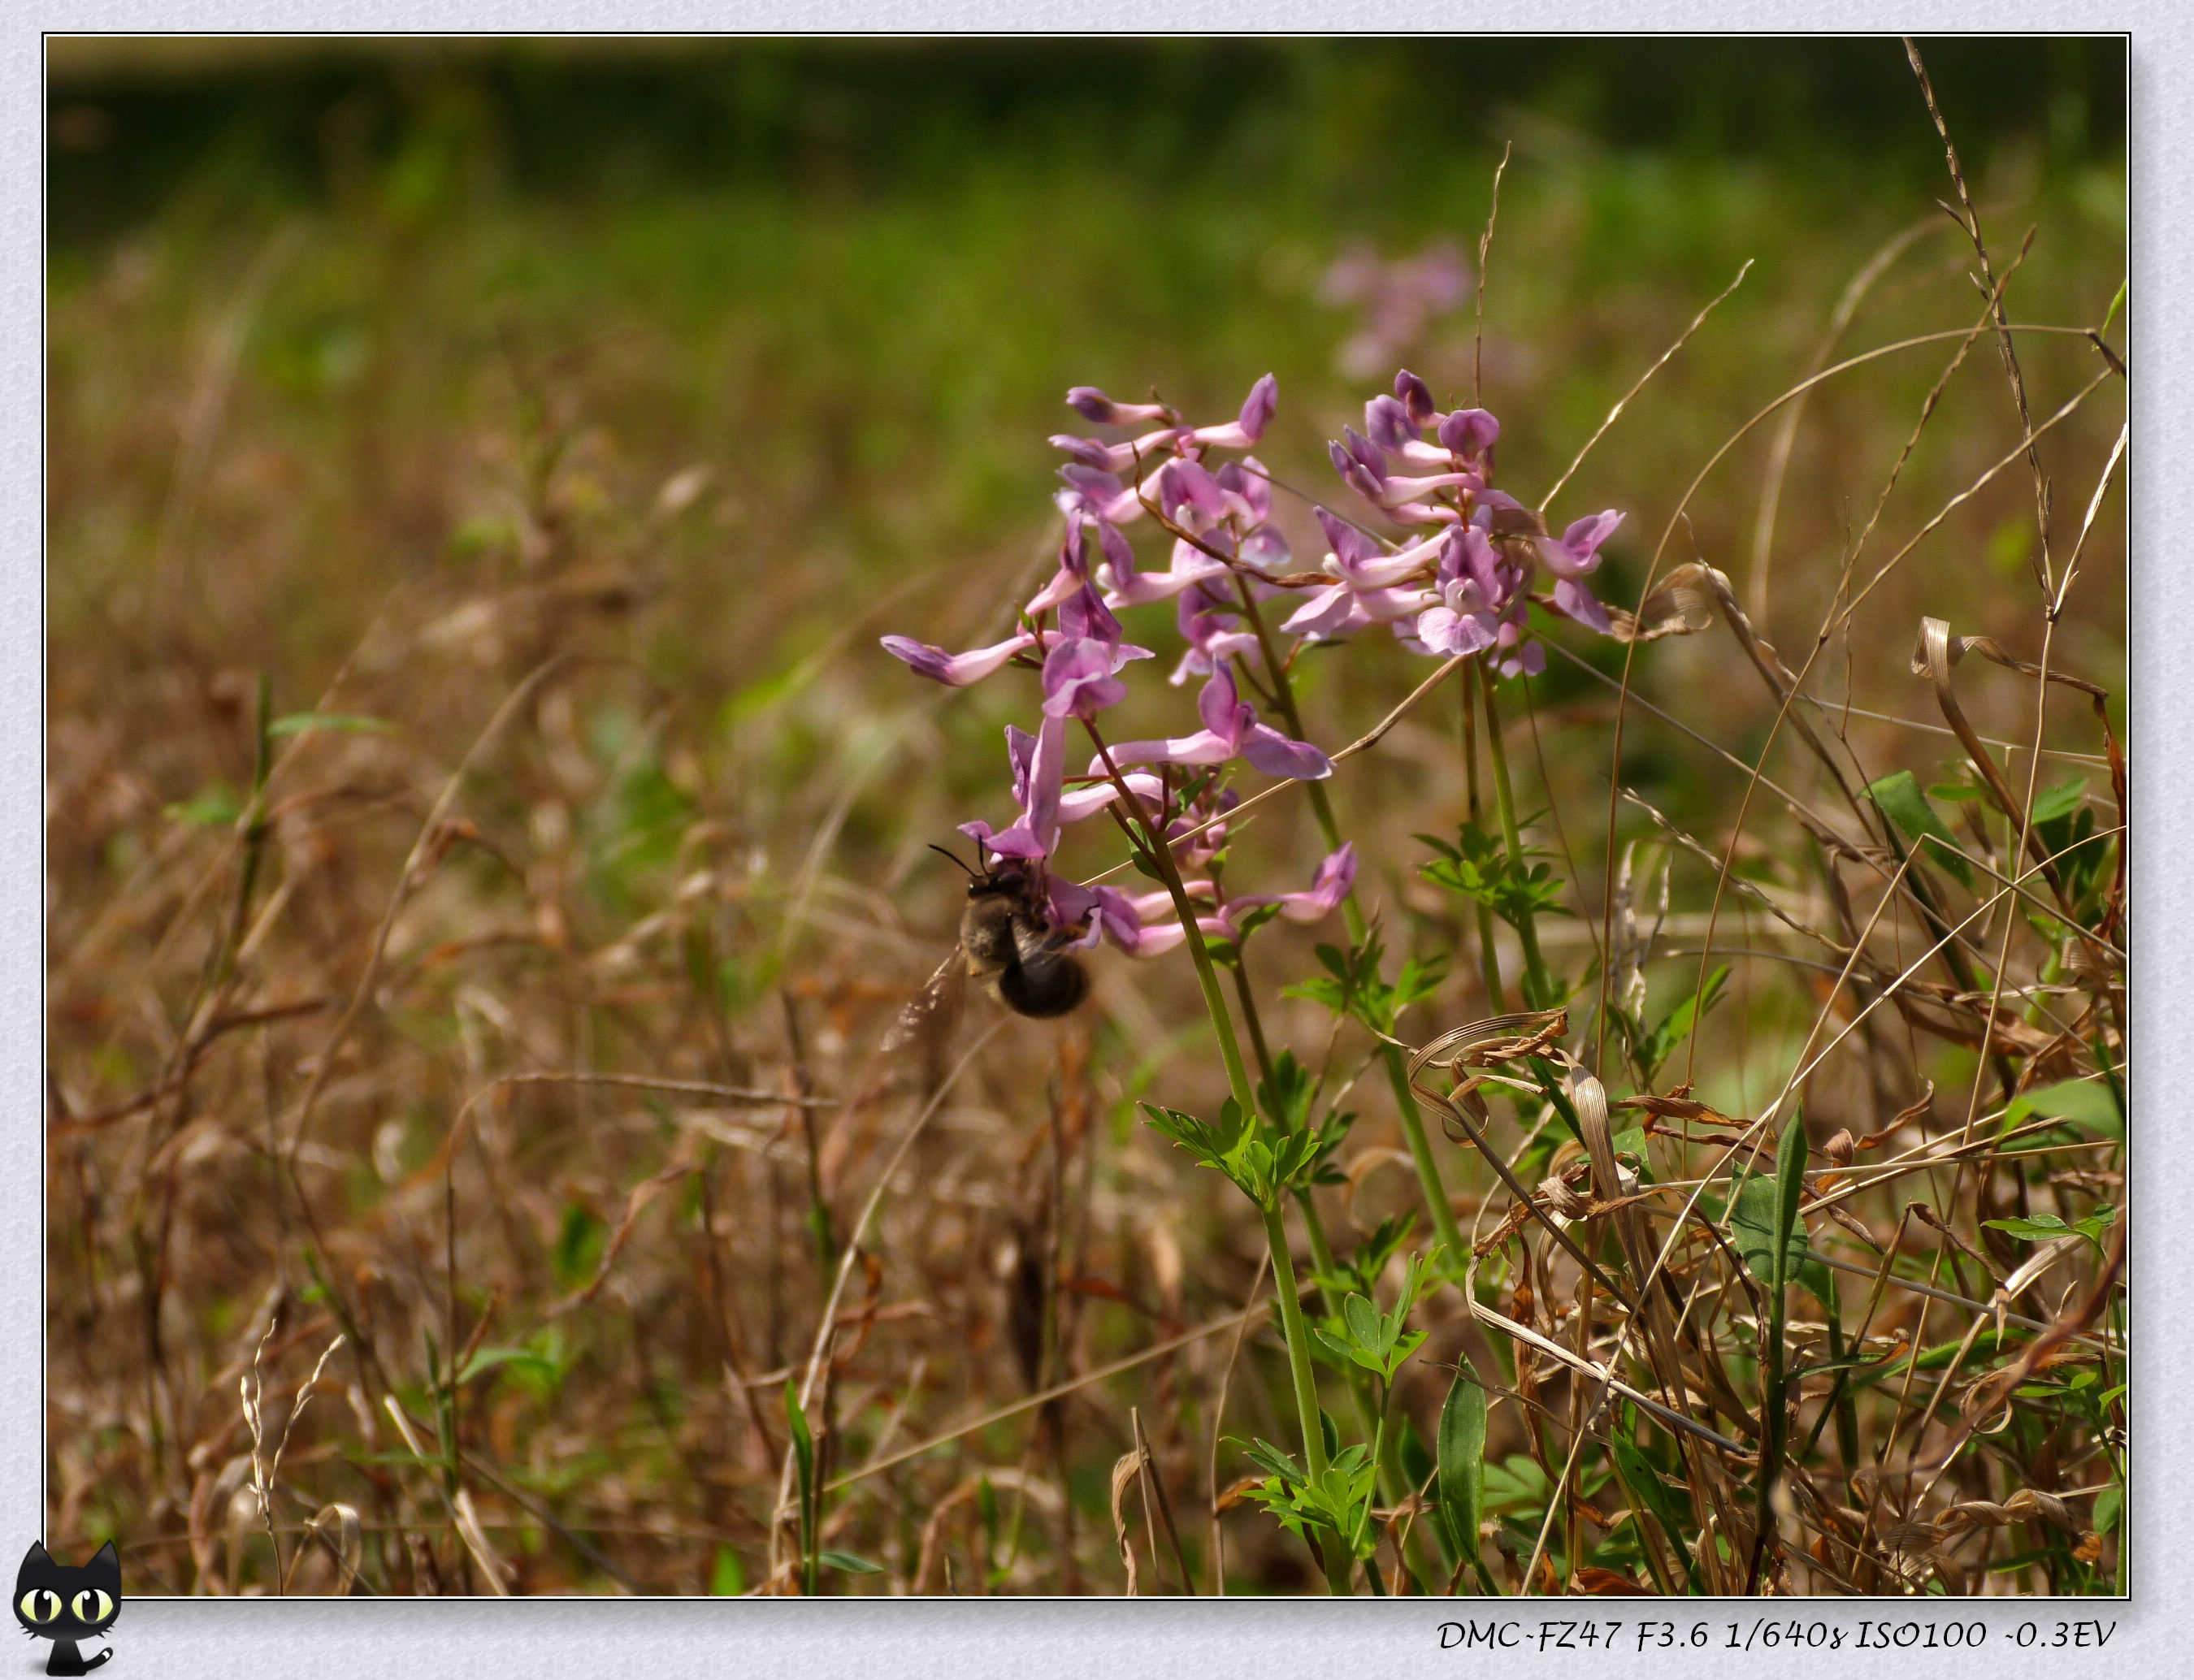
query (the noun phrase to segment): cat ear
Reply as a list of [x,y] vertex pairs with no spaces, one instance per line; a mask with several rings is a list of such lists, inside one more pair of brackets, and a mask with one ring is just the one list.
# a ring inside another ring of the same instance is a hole
[[113,1578],[118,1581],[119,1574],[118,1556],[113,1540],[108,1540],[84,1567]]
[[40,1541],[33,1540],[20,1568],[27,1568],[34,1564],[43,1565],[50,1562],[49,1557]]

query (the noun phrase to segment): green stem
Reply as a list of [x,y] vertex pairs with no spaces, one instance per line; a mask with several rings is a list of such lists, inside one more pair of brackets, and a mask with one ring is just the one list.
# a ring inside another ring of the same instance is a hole
[[[1384,1046],[1382,1059],[1410,1153],[1439,1236],[1453,1260],[1467,1251],[1409,1084],[1406,1064],[1399,1047]],[[1236,581],[1244,614],[1257,637],[1266,669],[1291,738],[1302,740],[1304,731],[1288,670],[1280,658],[1246,579],[1237,573]],[[1304,784],[1328,852],[1339,850],[1343,839],[1324,783],[1312,780]],[[1369,927],[1353,887],[1341,904],[1353,944],[1361,946]]]
[[[1303,1317],[1280,1207],[1278,1202],[1262,1211],[1301,1429],[1303,1436],[1306,1466],[1311,1480],[1322,1480],[1329,1466],[1323,1426],[1308,1349],[1307,1331]],[[1347,1596],[1351,1591],[1346,1560],[1320,1556],[1335,1593]]]
[[[1502,738],[1493,673],[1481,660],[1478,665],[1485,697],[1489,751],[1494,772],[1496,800],[1510,869],[1521,869],[1523,856],[1511,781]],[[1527,909],[1513,924],[1520,939],[1526,967],[1526,1006],[1532,1008],[1552,1007],[1555,993],[1540,952],[1534,917]]]
[[1245,1118],[1255,1115],[1255,1098],[1232,1021],[1219,986],[1215,969],[1198,926],[1195,908],[1187,895],[1168,841],[1141,800],[1122,775],[1093,721],[1084,719],[1084,726],[1143,836],[1143,845],[1175,904],[1219,1042],[1232,1093]]
[[1763,1438],[1756,1494],[1755,1541],[1748,1580],[1747,1594],[1758,1591],[1774,1526],[1772,1492],[1782,1472],[1786,1447],[1787,1419],[1784,1398],[1784,1349],[1787,1287],[1778,1277],[1771,1287],[1770,1318],[1763,1350]]
[[[1387,1431],[1386,1405],[1387,1395],[1382,1391],[1373,1446],[1373,1460],[1377,1463],[1383,1452]],[[1350,1537],[1351,1550],[1360,1544],[1370,1521],[1370,1509],[1368,1504],[1355,1534]],[[1371,1578],[1376,1595],[1385,1596],[1383,1586],[1378,1580],[1375,1559],[1365,1559],[1366,1574]]]
[[[1354,1368],[1344,1374],[1361,1426],[1385,1443],[1379,1455],[1381,1491],[1390,1504],[1399,1504],[1410,1486],[1400,1464],[1399,1436],[1382,1436],[1383,1417],[1373,1406],[1370,1373]],[[1243,945],[1232,966],[1238,998],[1262,1078],[1274,1089],[1278,1084],[1246,968],[1246,945]],[[1298,1187],[1293,1193],[1305,1225],[1316,1270],[1322,1276],[1331,1277],[1339,1269],[1309,1187]],[[1429,1573],[1433,1563],[1433,1542],[1424,1539],[1427,1524],[1417,1524],[1410,1530],[1418,1548],[1418,1562]],[[1341,1303],[1324,1284],[1318,1286],[1324,1312],[1332,1318],[1341,1316]],[[1440,1554],[1445,1555],[1444,1540],[1435,1537]]]
[[[1146,848],[1174,901],[1220,1044],[1232,1092],[1246,1121],[1255,1120],[1255,1098],[1213,964],[1167,840],[1138,794],[1125,781],[1093,722],[1084,719],[1084,725],[1143,835]],[[1323,1476],[1328,1462],[1307,1340],[1279,1203],[1261,1211],[1271,1254],[1293,1385],[1304,1440],[1305,1461],[1312,1479]],[[1320,1557],[1336,1592],[1350,1591],[1344,1562],[1336,1578],[1334,1560]]]
[[[1255,1004],[1254,995],[1246,970],[1246,943],[1237,944],[1237,955],[1230,966],[1235,979],[1237,995],[1251,1043],[1251,1046],[1261,1075],[1276,1092],[1278,1089],[1271,1050],[1263,1033],[1260,1014]],[[1330,1270],[1327,1261],[1321,1258],[1320,1265]]]
[[[1475,686],[1467,676],[1461,687],[1462,706],[1462,751],[1467,788],[1467,817],[1473,829],[1481,825],[1482,809],[1475,740],[1476,726]],[[1496,1015],[1504,1012],[1503,990],[1494,936],[1494,919],[1489,906],[1480,900],[1474,904],[1479,934],[1481,973],[1487,995],[1490,1012]]]

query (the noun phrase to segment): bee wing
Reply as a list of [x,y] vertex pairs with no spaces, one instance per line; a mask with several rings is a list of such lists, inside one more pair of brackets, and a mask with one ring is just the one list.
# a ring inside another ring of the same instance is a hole
[[1050,925],[1033,916],[1016,915],[1013,923],[1013,933],[1017,958],[1023,966],[1058,960],[1078,942],[1077,930]]
[[903,1052],[920,1040],[930,1045],[929,1058],[934,1059],[937,1046],[949,1035],[964,995],[967,968],[964,950],[956,944],[930,977],[918,994],[902,1010],[880,1045],[881,1052],[888,1055]]

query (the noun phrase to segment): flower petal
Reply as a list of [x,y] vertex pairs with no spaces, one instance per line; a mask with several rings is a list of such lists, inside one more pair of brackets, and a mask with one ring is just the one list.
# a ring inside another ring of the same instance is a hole
[[1327,755],[1311,743],[1292,740],[1261,721],[1250,724],[1242,742],[1242,755],[1260,771],[1276,777],[1302,780],[1322,780],[1332,775],[1334,766]]
[[951,686],[967,686],[994,673],[1019,651],[1035,646],[1035,637],[1023,631],[1004,641],[956,655],[939,647],[902,636],[886,636],[879,639],[882,648],[909,665],[916,673]]
[[1166,410],[1162,404],[1117,404],[1099,387],[1083,386],[1070,388],[1065,398],[1066,404],[1093,422],[1103,424],[1129,424],[1165,417]]
[[1612,634],[1611,625],[1604,607],[1584,585],[1572,579],[1562,578],[1556,582],[1553,594],[1557,606],[1570,617],[1605,634]]

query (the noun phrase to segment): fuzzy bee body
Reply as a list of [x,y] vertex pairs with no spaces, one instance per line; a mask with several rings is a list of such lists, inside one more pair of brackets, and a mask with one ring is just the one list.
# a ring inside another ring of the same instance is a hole
[[1033,1018],[1052,1018],[1069,1013],[1088,994],[1088,972],[1072,953],[1073,934],[1055,925],[1041,874],[1008,861],[980,873],[970,869],[967,905],[962,915],[958,943],[888,1032],[882,1049],[889,1053],[921,1043],[928,1063],[937,1064],[968,979],[979,980],[1008,1010]]
[[1089,989],[1087,971],[1071,952],[1071,936],[1054,925],[1041,878],[1008,864],[972,877],[961,925],[961,943],[968,975],[985,981],[1002,1004],[1015,1012],[1038,1019],[1067,1014],[1083,1001]]

